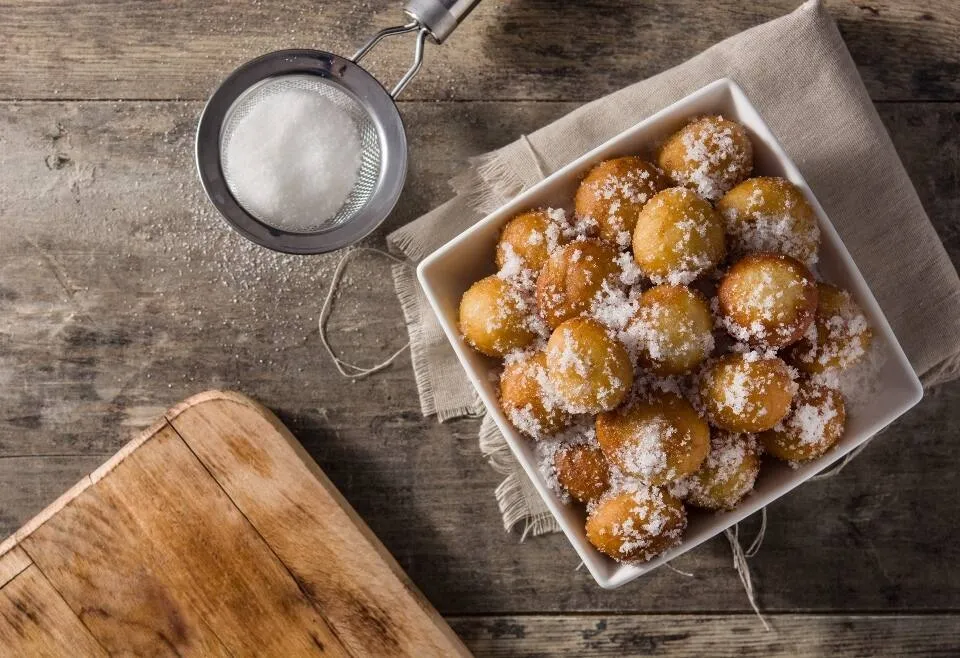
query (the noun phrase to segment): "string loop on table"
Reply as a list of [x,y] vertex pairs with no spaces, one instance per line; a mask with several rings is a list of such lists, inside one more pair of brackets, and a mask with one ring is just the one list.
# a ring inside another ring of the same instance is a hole
[[367,367],[351,363],[343,359],[335,353],[328,340],[327,333],[327,324],[332,308],[334,299],[347,264],[357,254],[367,252],[382,255],[397,264],[412,267],[408,261],[383,250],[372,247],[353,247],[344,252],[333,274],[319,315],[318,326],[321,343],[330,357],[339,373],[344,377],[352,379],[360,379],[380,371],[388,367],[410,347],[409,340],[384,361]]

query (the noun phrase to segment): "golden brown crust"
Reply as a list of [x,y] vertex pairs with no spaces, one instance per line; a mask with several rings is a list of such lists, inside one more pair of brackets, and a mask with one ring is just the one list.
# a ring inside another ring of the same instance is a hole
[[622,270],[617,262],[618,252],[612,247],[598,240],[588,239],[570,243],[554,252],[547,261],[538,278],[536,292],[537,305],[543,318],[551,328],[555,328],[565,321],[578,316],[587,311],[605,282],[611,286],[618,286]]
[[706,199],[714,201],[750,175],[753,165],[753,147],[745,128],[736,122],[726,120],[719,116],[705,116],[690,122],[666,140],[660,150],[657,161],[660,168],[678,184],[691,188]]
[[541,350],[521,357],[506,364],[500,378],[500,401],[501,407],[509,420],[519,431],[533,438],[538,439],[551,435],[569,424],[570,418],[553,392],[547,379],[545,352]]
[[785,419],[771,430],[761,433],[760,438],[766,451],[781,460],[797,463],[810,460],[819,457],[836,444],[843,433],[846,419],[845,406],[842,394],[835,390],[808,380],[802,382],[790,413]]
[[820,240],[820,234],[816,216],[801,190],[784,178],[774,177],[755,177],[741,183],[732,189],[717,202],[717,209],[725,220],[731,252],[739,256],[755,252],[774,252],[787,254],[808,265],[816,263]]
[[552,333],[547,346],[547,372],[557,394],[573,413],[597,413],[615,408],[623,400],[633,383],[633,366],[626,350],[620,342],[609,335],[608,329],[595,320],[584,318],[574,318],[563,323]]
[[718,291],[719,308],[725,325],[730,334],[739,340],[776,349],[792,344],[801,338],[814,320],[818,297],[816,281],[804,265],[792,257],[777,253],[755,253],[746,256],[733,265],[721,282]]
[[596,222],[599,238],[624,250],[629,247],[638,215],[644,204],[658,192],[671,184],[656,166],[637,157],[629,156],[601,162],[591,169],[580,184],[575,195],[575,214],[581,218],[591,218]]
[[459,309],[459,327],[466,341],[477,350],[485,355],[502,358],[512,350],[526,347],[537,337],[530,325],[532,305],[515,286],[493,274],[475,283],[463,294]]
[[872,331],[864,314],[848,292],[832,285],[820,282],[818,286],[818,305],[813,326],[804,335],[786,354],[792,365],[808,373],[818,373],[828,370],[843,370],[861,360],[866,354],[872,341]]
[[713,349],[713,318],[706,300],[698,293],[685,286],[661,285],[646,290],[640,297],[637,311],[627,328],[627,333],[637,344],[641,364],[656,375],[678,375],[687,373],[705,360]]
[[718,427],[735,432],[757,432],[770,429],[787,415],[797,387],[786,364],[780,358],[732,353],[718,358],[706,366],[700,377],[699,390],[701,400],[712,423]]
[[699,276],[715,267],[726,255],[725,236],[722,219],[709,203],[690,190],[682,187],[675,187],[659,192],[642,208],[635,228],[632,242],[634,258],[641,271],[654,283],[689,284]]
[[732,509],[752,490],[760,468],[759,446],[755,436],[751,434],[740,434],[715,429],[711,431],[710,451],[701,468],[678,483],[678,489],[684,490],[682,496],[686,503],[705,509],[713,510]]
[[541,270],[549,257],[551,249],[562,245],[566,241],[559,226],[552,221],[545,209],[537,209],[515,215],[503,228],[496,248],[495,260],[498,268],[504,268],[512,257],[518,258],[523,267],[537,273]]
[[649,561],[666,550],[680,543],[687,524],[687,515],[682,503],[664,489],[655,487],[639,487],[633,490],[626,490],[606,495],[590,507],[585,527],[587,538],[598,550],[620,562],[640,562]]
[[645,396],[639,396],[625,406],[611,412],[600,414],[596,420],[596,436],[601,449],[609,462],[616,465],[623,473],[653,485],[661,485],[696,471],[707,455],[710,445],[710,432],[707,424],[686,400],[675,394],[658,392]]
[[554,466],[558,482],[572,497],[585,504],[598,499],[609,489],[610,474],[608,464],[602,452],[598,447],[585,444],[576,444],[559,447],[554,456]]

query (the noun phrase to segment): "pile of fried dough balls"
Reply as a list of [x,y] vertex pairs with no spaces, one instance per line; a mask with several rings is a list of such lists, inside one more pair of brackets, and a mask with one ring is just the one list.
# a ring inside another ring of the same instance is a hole
[[495,253],[497,273],[474,283],[461,298],[458,323],[465,341],[480,353],[503,361],[499,392],[502,411],[518,431],[537,441],[545,479],[563,498],[587,505],[586,536],[597,549],[620,562],[645,562],[679,543],[687,524],[687,507],[729,511],[753,490],[764,452],[794,465],[821,456],[837,442],[845,428],[845,405],[834,375],[864,357],[873,337],[865,316],[847,292],[814,277],[820,239],[816,216],[801,190],[784,178],[753,176],[753,147],[745,127],[717,115],[693,119],[661,145],[654,164],[632,155],[600,162],[585,174],[573,200],[573,211],[540,207],[513,217],[503,228]]

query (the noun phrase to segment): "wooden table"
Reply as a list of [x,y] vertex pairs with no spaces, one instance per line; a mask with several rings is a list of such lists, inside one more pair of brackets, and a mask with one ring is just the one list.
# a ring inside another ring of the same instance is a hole
[[[541,655],[554,652],[665,653],[955,653],[960,645],[960,520],[957,503],[960,421],[960,382],[940,387],[833,480],[806,485],[771,507],[765,545],[751,563],[760,601],[779,631],[768,635],[751,615],[724,540],[715,540],[676,561],[693,579],[663,569],[617,592],[598,589],[561,535],[527,541],[503,533],[492,491],[499,477],[482,462],[476,443],[477,420],[442,424],[421,417],[409,360],[359,383],[344,382],[321,352],[315,322],[337,255],[298,259],[271,254],[243,242],[221,223],[200,192],[191,159],[195,122],[206,96],[230,69],[256,54],[281,47],[316,46],[347,54],[376,29],[397,20],[399,2],[257,3],[131,2],[82,3],[0,0],[0,454],[0,537],[14,530],[177,400],[205,388],[233,388],[253,395],[278,413],[467,644],[479,655]],[[446,47],[429,49],[424,70],[400,102],[411,142],[410,175],[400,206],[368,243],[382,246],[384,235],[449,197],[447,179],[468,156],[499,146],[583,103],[673,65],[726,36],[794,9],[797,0],[745,3],[486,0]],[[955,0],[828,2],[916,187],[956,264],[960,261],[960,7]],[[363,255],[351,266],[331,322],[335,346],[356,360],[374,362],[403,344],[402,320],[385,261]],[[409,61],[409,41],[386,45],[372,60],[384,79],[397,79]]]

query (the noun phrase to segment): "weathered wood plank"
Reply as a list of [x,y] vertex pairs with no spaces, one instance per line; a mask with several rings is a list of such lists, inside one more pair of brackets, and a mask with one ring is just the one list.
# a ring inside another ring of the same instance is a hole
[[782,656],[819,658],[823,656],[956,656],[960,649],[960,619],[957,615],[891,616],[869,615],[776,615],[769,618],[775,632],[766,632],[756,618],[749,615],[665,615],[461,617],[449,620],[478,658],[489,657],[530,658],[546,656],[687,656],[725,658]]
[[[6,0],[0,8],[6,20],[0,22],[0,42],[5,45],[0,64],[0,98],[203,99],[234,66],[264,52],[285,47],[318,47],[349,55],[377,29],[402,21],[397,1],[295,5],[278,1],[209,3],[138,1],[84,3],[81,12],[68,0]],[[724,38],[795,9],[799,0],[782,0],[745,4],[737,0],[703,3],[673,0],[652,4],[636,0],[565,2],[530,0],[522,2],[483,2],[444,48],[430,48],[425,69],[406,93],[406,99],[511,99],[590,100],[679,63]],[[960,100],[960,8],[954,0],[871,1],[830,0],[827,5],[838,21],[873,99]],[[375,69],[386,80],[397,80],[409,64],[412,43],[400,38],[374,54]]]
[[0,555],[0,589],[4,586],[11,580],[31,565],[31,560],[22,549],[18,547],[14,548]]
[[453,658],[467,651],[429,603],[425,601],[396,563],[287,429],[268,411],[241,395],[214,391],[196,396],[167,413],[170,424],[294,577],[299,587],[318,608],[337,636],[354,656],[431,656]]
[[[313,389],[336,388],[340,418],[365,427],[378,415],[420,408],[406,364],[365,381],[346,385],[328,366],[317,339],[316,322],[324,288],[340,255],[297,257],[268,252],[239,238],[216,214],[199,189],[192,159],[193,132],[200,104],[156,103],[0,104],[0,220],[5,228],[0,256],[0,455],[113,453],[127,438],[121,427],[141,428],[179,399],[206,388],[233,388],[257,392],[273,406],[280,400],[304,400],[294,408],[309,410],[334,406],[304,392],[304,382]],[[573,106],[492,104],[473,107],[416,103],[403,106],[411,129],[411,173],[401,205],[378,235],[419,215],[450,195],[447,179],[468,155],[505,143],[520,131],[531,130]],[[370,364],[403,345],[402,318],[389,275],[389,262],[363,255],[349,267],[340,299],[330,323],[334,344],[349,358]],[[385,398],[386,404],[369,405],[367,400]],[[204,287],[203,296],[182,292]]]
[[348,655],[336,637],[277,557],[169,425],[114,467],[110,474],[91,485],[23,540],[20,544],[103,647],[111,653],[149,654],[159,649],[182,655],[251,655],[258,652],[281,655]]
[[89,658],[108,655],[47,580],[36,566],[31,566],[0,589],[0,656],[75,656]]
[[5,538],[55,500],[75,483],[105,460],[106,456],[75,454],[67,456],[36,457],[32,456],[0,458],[0,544]]
[[[247,391],[277,411],[427,597],[444,613],[579,610],[747,610],[723,540],[714,541],[680,562],[698,575],[692,580],[663,570],[617,592],[599,591],[561,535],[520,544],[503,533],[492,492],[499,478],[483,463],[476,445],[476,421],[440,424],[422,418],[408,362],[356,383],[342,381],[320,350],[315,328],[316,314],[337,257],[293,258],[254,249],[227,230],[208,208],[195,183],[190,151],[198,103],[0,103],[0,221],[6,229],[0,244],[0,457],[0,535],[9,534],[177,400],[203,388],[226,387]],[[774,506],[767,545],[752,564],[767,609],[955,609],[960,598],[960,574],[928,567],[957,559],[956,436],[960,434],[960,383],[937,390],[834,481],[805,486]],[[445,181],[467,157],[497,146],[572,109],[573,103],[409,103],[402,106],[411,134],[411,177],[398,209],[377,236],[421,214],[450,195]],[[956,261],[960,263],[960,190],[957,167],[960,146],[960,104],[881,104],[880,110],[928,209]],[[331,323],[334,344],[349,357],[368,364],[391,353],[404,339],[386,263],[364,256],[351,265]]]

